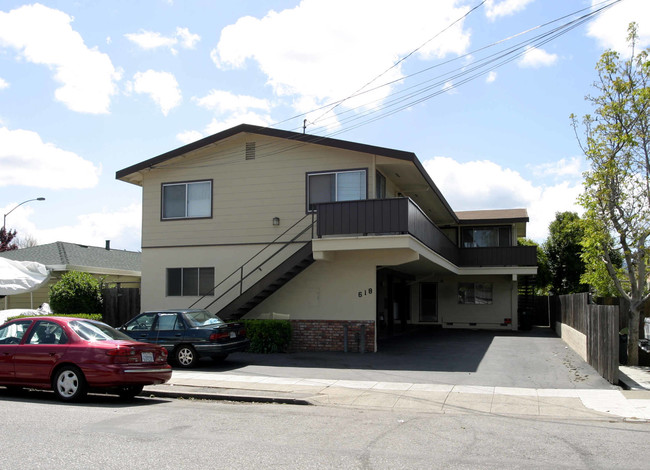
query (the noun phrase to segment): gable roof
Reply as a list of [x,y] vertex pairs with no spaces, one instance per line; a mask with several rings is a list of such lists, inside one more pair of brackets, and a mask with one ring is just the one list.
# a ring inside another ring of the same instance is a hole
[[34,261],[46,265],[49,269],[64,270],[88,268],[89,272],[140,276],[141,270],[141,253],[122,250],[108,249],[58,241],[53,243],[4,252],[0,252],[0,257],[20,261]]
[[239,125],[154,157],[116,172],[116,179],[137,184],[134,180],[129,181],[128,176],[151,167],[241,133],[248,133],[285,139],[297,143],[321,145],[346,150],[354,151],[411,162],[417,169],[428,185],[434,192],[450,216],[455,219],[455,214],[442,194],[430,177],[414,153],[410,152],[313,135],[294,132],[247,124]]

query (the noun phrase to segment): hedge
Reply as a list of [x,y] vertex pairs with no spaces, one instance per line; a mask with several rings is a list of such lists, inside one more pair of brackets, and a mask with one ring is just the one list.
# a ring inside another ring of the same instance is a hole
[[268,353],[287,352],[290,344],[292,331],[291,323],[287,320],[255,319],[249,319],[240,321],[246,326],[247,336],[251,340],[249,351],[255,353]]

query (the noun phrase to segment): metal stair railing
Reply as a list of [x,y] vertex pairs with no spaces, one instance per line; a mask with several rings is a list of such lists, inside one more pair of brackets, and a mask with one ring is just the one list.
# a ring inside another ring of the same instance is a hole
[[[234,276],[239,273],[239,277],[234,280],[234,284],[228,288],[204,308],[207,309],[216,303],[238,286],[239,286],[239,295],[244,294],[244,281],[271,260],[306,233],[311,229],[311,239],[314,235],[314,227],[316,222],[315,213],[313,212],[307,214],[296,222],[270,242],[246,261],[237,269],[227,276],[207,293],[190,305],[189,309],[194,307],[208,296],[212,294]],[[270,247],[276,245],[278,241],[302,222],[311,216],[311,223],[309,224],[290,240],[283,242],[280,248],[253,268],[244,276],[244,267]],[[305,244],[310,243],[307,240]]]

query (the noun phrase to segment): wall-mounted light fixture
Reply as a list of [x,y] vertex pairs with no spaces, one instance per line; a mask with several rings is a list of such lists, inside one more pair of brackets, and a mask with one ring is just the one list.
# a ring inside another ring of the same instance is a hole
[[273,220],[273,225],[275,226],[279,226],[280,224],[280,218],[278,217],[274,217]]

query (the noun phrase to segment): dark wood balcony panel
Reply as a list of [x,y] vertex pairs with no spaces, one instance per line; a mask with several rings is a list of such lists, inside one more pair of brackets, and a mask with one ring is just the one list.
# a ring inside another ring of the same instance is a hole
[[348,201],[333,203],[317,204],[318,236],[365,234],[408,233],[408,199],[383,199],[379,200]]
[[458,253],[458,248],[421,210],[413,201],[409,200],[409,213],[408,232],[424,244],[429,248],[454,264],[458,265],[459,254]]
[[430,249],[457,266],[465,267],[478,266],[536,266],[536,247],[528,247],[460,248],[447,237],[409,197],[388,199],[334,202],[317,204],[317,231],[318,237],[337,235],[356,235],[409,234],[421,242]]
[[536,266],[537,262],[536,247],[524,246],[516,246],[512,247],[492,247],[460,248],[460,266],[466,267],[477,266]]

